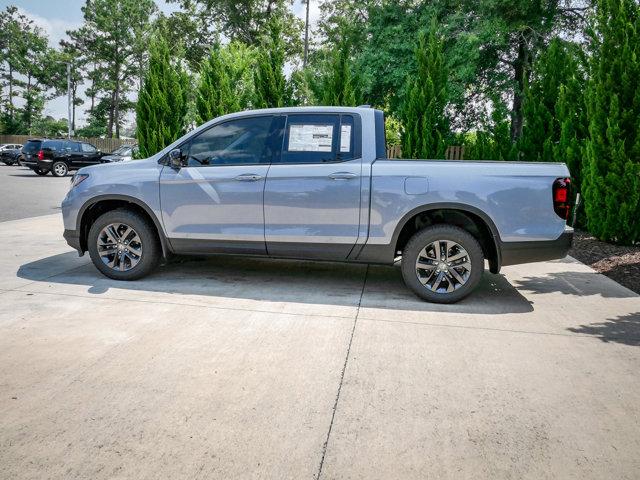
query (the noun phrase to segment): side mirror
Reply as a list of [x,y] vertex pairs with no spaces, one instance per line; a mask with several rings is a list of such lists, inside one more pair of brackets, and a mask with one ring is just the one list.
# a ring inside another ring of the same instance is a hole
[[174,149],[169,152],[169,162],[171,167],[175,169],[180,169],[183,165],[183,157],[181,149]]

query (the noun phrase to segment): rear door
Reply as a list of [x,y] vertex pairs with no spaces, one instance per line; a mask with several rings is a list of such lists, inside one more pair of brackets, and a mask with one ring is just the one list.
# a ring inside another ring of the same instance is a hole
[[305,258],[332,259],[346,259],[357,240],[359,227],[362,167],[361,163],[360,116],[348,114],[292,114],[287,117],[282,153],[277,162],[270,167],[265,187],[265,238],[269,255]]

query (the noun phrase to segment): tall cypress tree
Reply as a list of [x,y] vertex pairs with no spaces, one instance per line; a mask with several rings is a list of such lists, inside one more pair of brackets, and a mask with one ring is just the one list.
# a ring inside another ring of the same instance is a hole
[[448,138],[450,134],[448,119],[445,112],[448,96],[448,73],[443,54],[443,40],[437,33],[437,26],[434,18],[431,23],[428,35],[422,32],[415,53],[417,65],[416,74],[408,77],[405,97],[401,110],[401,119],[404,126],[402,137],[402,153],[405,158],[444,158]]
[[203,62],[201,70],[201,75],[196,94],[196,112],[197,123],[200,124],[219,116],[238,111],[241,109],[238,96],[235,94],[229,73],[230,67],[226,65],[219,44],[215,44],[209,53],[209,55]]
[[178,61],[171,62],[172,56],[167,42],[161,35],[157,35],[152,41],[149,50],[149,63],[138,98],[136,110],[137,135],[141,156],[146,157],[154,154],[161,150],[177,139],[184,133],[187,107],[188,78]]
[[583,189],[588,229],[600,239],[622,244],[632,244],[640,241],[640,81],[640,7],[636,0],[599,0],[596,4],[594,28],[591,33],[592,51],[590,67],[590,78],[587,89],[586,100],[589,122],[589,136],[586,142],[586,158],[583,177]]
[[329,106],[333,105],[338,106],[357,106],[356,93],[356,81],[351,71],[350,47],[348,42],[343,38],[330,56],[326,66],[327,71],[322,77],[320,85],[320,104]]
[[[574,133],[583,139],[584,132],[580,125],[576,124],[583,109],[582,91],[584,79],[584,74],[580,64],[578,45],[554,37],[545,51],[541,53],[533,68],[531,82],[525,86],[523,110],[523,133],[518,145],[521,158],[528,161],[566,161],[555,156],[559,153],[557,146],[561,136],[562,124],[564,120],[559,114],[572,117]],[[559,106],[561,89],[563,93],[563,106]],[[576,102],[568,106],[567,102]]]
[[259,49],[254,73],[255,95],[255,107],[260,108],[286,107],[288,101],[287,83],[284,74],[285,52],[285,44],[283,34],[283,27],[280,20],[274,18],[269,22],[267,35],[262,38]]

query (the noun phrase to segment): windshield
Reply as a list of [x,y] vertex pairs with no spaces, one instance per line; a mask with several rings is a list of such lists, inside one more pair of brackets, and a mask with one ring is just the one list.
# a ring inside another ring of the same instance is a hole
[[130,155],[131,151],[131,147],[129,146],[122,146],[112,152],[113,155],[117,155],[124,156]]
[[30,140],[24,145],[23,150],[26,153],[34,153],[39,150],[42,143],[42,141],[38,140]]

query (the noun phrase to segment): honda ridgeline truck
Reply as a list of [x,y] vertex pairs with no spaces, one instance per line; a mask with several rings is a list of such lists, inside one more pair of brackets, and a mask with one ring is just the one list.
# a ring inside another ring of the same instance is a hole
[[406,286],[425,300],[442,303],[456,302],[470,293],[479,282],[487,260],[489,270],[496,274],[502,266],[563,258],[571,245],[573,230],[565,224],[569,214],[569,171],[563,163],[418,160],[387,159],[383,112],[371,108],[303,107],[238,112],[211,120],[146,160],[85,167],[76,173],[62,207],[66,241],[82,255],[88,251],[96,268],[111,279],[136,280],[152,272],[161,259],[173,254],[229,254],[312,260],[390,264],[399,261]]

